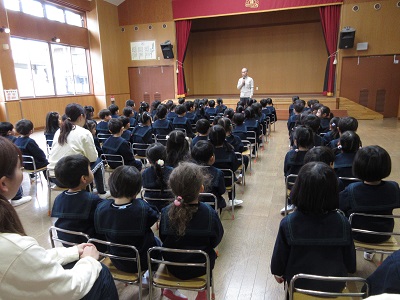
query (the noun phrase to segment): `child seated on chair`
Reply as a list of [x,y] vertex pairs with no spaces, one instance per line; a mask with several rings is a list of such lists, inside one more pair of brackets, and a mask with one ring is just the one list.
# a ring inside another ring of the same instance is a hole
[[322,137],[323,139],[323,144],[324,146],[328,146],[331,141],[339,138],[338,123],[340,119],[339,117],[333,117],[330,121],[329,127],[329,131]]
[[123,132],[121,136],[123,138],[127,141],[129,142],[131,141],[132,131],[130,129],[130,125],[129,118],[128,118],[124,116],[120,116],[118,119],[122,122],[123,130]]
[[[145,169],[142,173],[142,180],[143,188],[150,189],[154,189],[161,190],[156,192],[148,191],[144,192],[144,198],[170,199],[174,196],[169,192],[165,191],[168,187],[168,180],[173,168],[165,164],[167,154],[166,153],[166,147],[159,143],[154,143],[149,146],[146,151],[146,155],[147,159],[151,165],[151,167]],[[164,200],[164,201],[155,200],[150,202],[150,204],[156,207],[159,212],[162,208],[169,204],[169,202]]]
[[[400,193],[399,184],[394,181],[384,181],[383,179],[389,176],[391,172],[391,158],[387,151],[379,146],[374,146],[363,147],[359,149],[354,159],[353,166],[353,172],[355,177],[362,181],[349,184],[340,194],[340,208],[348,217],[353,213],[362,213],[384,215],[393,215],[393,209],[400,207]],[[352,228],[383,232],[392,232],[394,227],[394,220],[391,218],[378,218],[374,217],[354,216],[352,223]],[[354,239],[366,243],[378,243],[386,241],[391,237],[388,235],[376,235],[359,233],[353,232]],[[374,253],[365,252],[363,257],[367,260],[372,260]]]
[[92,133],[93,139],[98,155],[98,157],[101,157],[101,153],[102,155],[103,153],[100,142],[97,136],[96,125],[95,121],[91,120],[87,120],[86,125],[87,125],[87,129]]
[[[33,124],[30,120],[22,119],[16,123],[16,132],[20,135],[14,142],[21,151],[23,155],[32,156],[35,163],[36,169],[40,169],[46,167],[49,163],[44,152],[37,144],[34,139],[30,138],[30,136],[33,132],[34,128]],[[33,170],[34,168],[33,164],[29,163],[24,163],[24,168],[27,170]],[[30,174],[33,179],[35,174]],[[46,171],[43,171],[46,178]]]
[[185,117],[186,113],[186,107],[183,105],[177,105],[175,111],[177,115],[173,120],[172,124],[173,124],[174,129],[185,129],[186,135],[187,136],[191,138],[195,137],[194,136],[192,129],[190,120]]
[[348,131],[352,131],[356,132],[358,128],[358,120],[352,117],[342,117],[344,118],[340,118],[338,122],[337,129],[339,133],[339,137],[330,141],[328,145],[330,148],[335,150],[335,154],[337,154],[340,152],[337,148],[339,144],[340,140],[340,136],[345,132]]
[[339,147],[342,153],[337,154],[335,159],[334,168],[336,173],[338,177],[347,177],[351,178],[355,176],[354,175],[352,170],[353,162],[357,152],[361,146],[360,138],[355,132],[351,131],[347,131],[341,135],[340,139],[340,143]]
[[[174,169],[169,179],[169,185],[173,192],[176,198],[174,202],[162,210],[159,232],[164,247],[177,249],[202,250],[208,254],[210,263],[210,270],[213,270],[217,256],[214,249],[220,242],[223,236],[224,232],[221,222],[216,211],[208,205],[198,201],[199,193],[204,192],[204,185],[205,177],[203,167],[190,162],[184,162]],[[206,274],[205,268],[188,268],[176,266],[168,266],[168,271],[177,278],[184,280],[195,278]],[[180,262],[203,262],[203,256],[194,255],[186,256],[180,253],[163,253],[165,260]],[[169,289],[164,289],[163,295],[169,299],[177,300],[188,299],[177,290]],[[206,299],[206,291],[200,291],[195,299],[199,300]]]
[[45,126],[44,133],[46,139],[46,143],[47,143],[49,147],[51,147],[53,142],[55,132],[60,128],[60,116],[58,112],[57,112],[52,111],[47,113],[46,118],[46,122]]
[[167,135],[166,150],[167,151],[166,164],[168,166],[175,167],[182,161],[186,161],[190,159],[189,140],[181,130],[173,130],[168,137]]
[[319,108],[316,114],[317,117],[320,118],[321,122],[319,130],[318,134],[319,133],[325,133],[329,131],[330,120],[333,116],[331,112],[329,107],[325,106],[323,106]]
[[[301,169],[292,191],[292,202],[297,208],[293,213],[283,218],[280,224],[271,260],[271,271],[278,283],[287,282],[288,284],[294,275],[301,273],[325,276],[335,276],[342,277],[356,271],[356,254],[350,225],[347,218],[338,210],[339,202],[337,179],[333,169],[323,162],[311,162],[304,165]],[[312,283],[311,281],[299,280],[297,288],[314,289],[325,291],[340,292],[344,287],[343,283],[325,282]]]
[[115,104],[111,104],[108,108],[108,109],[111,113],[111,118],[118,118],[119,116],[119,107]]
[[[54,226],[68,230],[86,233],[91,238],[105,239],[103,235],[99,234],[95,231],[94,220],[95,209],[102,200],[99,196],[86,190],[87,187],[92,183],[94,178],[90,166],[89,160],[83,155],[77,154],[75,155],[65,156],[58,161],[54,169],[56,180],[69,190],[64,191],[55,198],[52,210],[51,217],[58,218]],[[58,232],[58,236],[62,239],[74,243],[79,243],[88,242],[82,237],[77,237],[66,233]]]
[[144,145],[133,145],[134,147],[135,148],[139,148],[134,150],[135,154],[136,154],[143,157],[145,156],[145,149],[147,149],[147,145],[153,143],[152,134],[153,134],[152,127],[152,119],[150,113],[146,112],[141,112],[143,113],[139,114],[140,118],[139,125],[135,127],[132,133],[132,137],[131,140],[132,144],[142,144]]
[[[114,118],[109,121],[109,130],[112,136],[107,139],[103,144],[102,149],[104,154],[121,155],[124,160],[124,164],[134,166],[140,171],[142,167],[142,163],[134,158],[133,154],[130,147],[129,142],[122,138],[121,136],[124,130],[123,125],[120,119]],[[109,162],[109,166],[112,168],[116,168],[122,164],[115,162]]]
[[196,122],[196,127],[197,135],[192,139],[191,148],[193,148],[199,140],[208,140],[208,136],[210,129],[210,122],[206,119],[201,119]]
[[137,118],[136,120],[134,109],[133,111],[132,107],[124,107],[123,112],[123,116],[127,117],[129,120],[130,128],[133,127],[135,127],[137,124]]
[[[214,194],[217,198],[218,203],[217,204],[219,209],[226,207],[226,203],[223,195],[226,191],[224,180],[224,172],[218,169],[212,165],[215,163],[214,148],[210,141],[200,141],[192,148],[191,155],[194,161],[198,164],[206,167],[207,172],[210,176],[210,183],[208,187],[206,184],[205,192]],[[201,201],[205,202],[210,199],[203,199],[202,197]]]
[[97,134],[109,134],[108,125],[108,123],[111,119],[111,113],[109,109],[104,109],[100,110],[98,115],[101,120],[96,126]]
[[[96,231],[106,236],[107,241],[114,243],[131,245],[136,247],[139,252],[141,267],[142,271],[147,269],[147,250],[154,246],[160,246],[161,244],[155,236],[151,228],[158,221],[158,212],[151,207],[147,202],[140,198],[136,198],[142,187],[142,180],[140,172],[134,166],[120,166],[114,170],[110,177],[108,182],[110,189],[112,199],[102,202],[97,208],[95,214],[95,225]],[[119,270],[130,273],[136,273],[137,269],[136,262],[116,260],[111,258],[114,265]],[[117,247],[110,247],[109,252],[114,255],[129,256],[134,257],[134,254],[129,250]]]

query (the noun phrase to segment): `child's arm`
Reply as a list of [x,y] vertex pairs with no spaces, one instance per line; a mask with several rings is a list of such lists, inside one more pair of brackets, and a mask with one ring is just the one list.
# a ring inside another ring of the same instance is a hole
[[[282,223],[286,221],[283,219],[280,224],[279,230],[277,236],[271,260],[271,273],[279,277],[283,278],[286,271],[287,264],[290,253],[290,247],[286,240],[284,231]],[[278,279],[277,280],[279,283]]]
[[214,210],[213,219],[214,228],[213,232],[215,233],[215,236],[211,238],[211,244],[212,248],[216,248],[221,241],[224,233],[224,230],[221,221],[218,216],[218,215]]
[[35,141],[36,140],[31,139],[26,148],[30,154],[34,159],[36,164],[37,164],[36,168],[41,168],[48,164],[48,161],[45,154],[41,148],[39,147]]

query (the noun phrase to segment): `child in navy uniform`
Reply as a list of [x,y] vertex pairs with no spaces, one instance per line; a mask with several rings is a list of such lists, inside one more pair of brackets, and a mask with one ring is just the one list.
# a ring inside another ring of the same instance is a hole
[[118,119],[122,122],[123,130],[123,132],[121,136],[123,138],[129,142],[130,142],[131,138],[132,132],[130,129],[130,125],[129,118],[124,116],[120,116]]
[[[348,131],[352,131],[356,132],[358,128],[358,120],[353,117],[342,117],[338,122],[338,126],[337,124],[339,135],[339,136],[343,134],[344,132]],[[339,137],[331,141],[328,145],[331,149],[337,149],[340,139]],[[337,154],[339,153],[334,153]]]
[[[94,214],[97,206],[102,200],[99,196],[87,191],[86,187],[93,182],[93,174],[91,170],[89,160],[83,155],[78,154],[63,157],[57,163],[54,170],[56,178],[64,186],[69,189],[61,193],[55,198],[52,210],[51,217],[58,218],[54,226],[68,230],[82,232],[87,234],[92,238],[104,239],[105,237],[95,231],[94,222]],[[68,233],[57,232],[60,238],[70,242],[79,244],[87,241],[82,237],[66,234]]]
[[[385,215],[393,215],[393,209],[400,207],[400,193],[399,184],[394,181],[384,181],[383,179],[391,174],[391,158],[387,151],[379,146],[368,146],[359,149],[354,159],[353,166],[353,172],[355,177],[363,181],[350,184],[340,194],[340,208],[348,217],[352,213],[356,212],[361,213]],[[357,216],[353,220],[352,225],[354,228],[384,232],[392,232],[394,227],[394,219],[386,218],[379,219],[370,217]],[[375,235],[359,233],[354,232],[353,235],[356,240],[367,243],[378,243],[383,242],[389,239],[390,235]],[[372,260],[374,253],[365,252],[363,257],[367,260]]]
[[168,137],[166,145],[167,156],[166,159],[166,166],[176,167],[181,161],[185,161],[190,159],[189,142],[189,138],[185,136],[183,132],[178,130],[172,131]]
[[194,107],[194,103],[191,101],[186,101],[185,100],[184,105],[187,111],[185,117],[189,120],[192,125],[195,124],[196,124],[197,118],[196,114],[194,113],[195,111]]
[[330,108],[326,106],[321,106],[323,107],[319,108],[316,114],[316,116],[320,118],[321,122],[319,132],[317,133],[325,133],[329,131],[329,128],[331,116]]
[[111,118],[111,114],[110,110],[106,109],[103,109],[99,111],[99,118],[102,120],[96,125],[97,134],[109,134],[108,127],[108,123]]
[[339,117],[333,117],[330,121],[329,127],[329,131],[322,137],[323,139],[323,144],[324,146],[328,146],[331,141],[339,138],[338,123],[340,119]]
[[335,159],[334,166],[335,171],[338,177],[354,177],[352,170],[353,162],[357,152],[361,146],[360,138],[355,132],[351,131],[347,131],[341,135],[340,139],[340,143],[339,147],[342,153],[337,154]]
[[118,118],[119,116],[119,107],[115,104],[111,104],[108,108],[108,109],[111,113],[111,117],[114,118]]
[[[218,203],[217,204],[219,209],[226,207],[226,203],[223,195],[226,191],[224,180],[224,172],[218,169],[213,166],[214,162],[215,162],[214,149],[213,145],[208,141],[200,141],[192,148],[191,155],[193,159],[196,163],[206,167],[206,169],[211,178],[210,179],[210,186],[205,188],[205,192],[214,194],[217,198]],[[201,201],[206,202],[210,200],[202,198]]]
[[[151,228],[158,221],[158,212],[152,208],[147,202],[140,198],[136,198],[142,187],[141,174],[137,169],[131,166],[119,166],[111,175],[109,179],[109,183],[111,195],[114,198],[103,202],[97,207],[95,214],[95,225],[96,231],[106,236],[107,241],[114,243],[131,245],[136,247],[139,252],[142,271],[147,269],[147,250],[152,247],[162,245],[156,238]],[[119,270],[130,273],[137,273],[136,262],[111,259],[114,265]],[[135,257],[135,254],[129,249],[114,247],[109,247],[109,253],[116,255]]]
[[137,119],[137,117],[138,113],[135,110],[135,105],[136,107],[134,100],[130,99],[128,99],[127,101],[126,99],[125,106],[126,107],[128,107],[132,109],[133,114],[133,118]]
[[150,115],[148,112],[144,112],[138,115],[140,115],[140,125],[136,126],[133,131],[132,134],[132,140],[131,138],[132,143],[134,143],[147,144],[145,145],[137,145],[138,147],[136,148],[140,148],[144,150],[135,150],[137,155],[141,156],[145,156],[145,149],[147,149],[147,145],[149,144],[153,143],[152,134],[153,134],[152,125],[152,120]]
[[123,116],[129,118],[129,122],[130,126],[128,127],[135,127],[137,124],[137,120],[136,118],[133,110],[132,107],[125,107],[123,110]]
[[[301,273],[325,276],[334,276],[343,277],[356,271],[356,257],[351,228],[347,218],[338,209],[338,186],[336,176],[332,168],[321,162],[310,162],[302,167],[293,189],[292,200],[298,209],[281,220],[271,260],[271,271],[278,283],[285,282],[289,284],[294,275]],[[344,287],[342,282],[333,282],[298,280],[295,287],[306,289],[312,289],[335,292],[341,292]]]
[[[142,167],[141,161],[135,159],[132,152],[130,147],[129,142],[122,138],[121,136],[123,132],[123,128],[122,123],[120,119],[114,118],[109,121],[109,131],[111,132],[112,136],[107,139],[103,144],[102,148],[104,154],[121,155],[124,160],[124,164],[134,166],[140,171]],[[112,168],[117,168],[121,164],[114,162],[109,162],[109,166]]]
[[[21,151],[23,155],[32,156],[35,162],[36,168],[39,169],[47,166],[49,163],[44,152],[38,145],[30,136],[33,132],[34,127],[32,122],[30,120],[22,119],[16,123],[16,130],[20,135],[14,142]],[[33,164],[24,164],[24,168],[28,170],[33,170]],[[44,175],[47,176],[45,171],[43,171]]]
[[[168,187],[168,180],[173,168],[165,164],[167,154],[165,146],[159,143],[155,143],[150,145],[146,151],[146,156],[151,165],[151,167],[145,169],[142,173],[142,180],[143,188],[152,189],[157,189],[161,192],[157,192],[145,191],[144,197],[154,198],[161,199],[169,199],[173,197],[171,193],[165,191]],[[151,205],[154,205],[159,211],[169,203],[165,201],[161,201],[155,200],[151,201]]]
[[232,120],[235,126],[234,127],[232,133],[236,135],[242,140],[247,140],[247,128],[244,122],[245,117],[244,116],[242,113],[235,113]]
[[166,119],[167,111],[168,113],[166,106],[162,104],[160,104],[157,108],[155,119],[154,123],[152,124],[153,132],[156,136],[159,135],[165,136],[169,134],[173,129],[172,122]]
[[58,112],[48,112],[46,116],[46,121],[44,133],[48,146],[51,148],[54,137],[55,132],[60,128],[60,117]]
[[178,105],[175,110],[175,111],[177,115],[173,120],[173,127],[176,129],[181,129],[179,128],[185,129],[186,135],[187,136],[191,138],[195,137],[194,136],[192,129],[190,120],[189,120],[185,117],[186,111],[186,109],[184,105]]
[[289,131],[289,137],[292,133],[294,128],[299,124],[300,124],[300,116],[304,109],[304,105],[301,100],[296,100],[293,105],[293,114],[291,115],[290,116],[287,123],[288,133]]
[[100,142],[97,136],[96,126],[96,122],[93,120],[87,120],[86,124],[87,126],[87,128],[92,134],[94,142],[98,155],[99,158],[103,153]]
[[198,141],[203,140],[208,140],[208,136],[210,129],[210,122],[206,119],[201,119],[196,122],[196,127],[197,135],[192,139],[191,148],[193,148]]
[[216,102],[217,102],[216,110],[217,114],[221,115],[224,114],[224,113],[227,108],[228,107],[223,104],[223,99],[221,98],[217,98]]
[[217,115],[217,111],[215,107],[215,102],[214,100],[210,100],[208,103],[209,107],[205,109],[205,111],[209,116],[214,117]]
[[[224,231],[220,219],[214,209],[198,200],[199,193],[204,191],[204,175],[202,167],[192,163],[185,162],[180,164],[171,174],[169,184],[176,198],[174,202],[162,210],[159,233],[164,247],[179,249],[196,249],[205,251],[208,254],[210,262],[210,269],[213,270],[217,256],[214,249],[220,242],[223,236]],[[205,268],[189,268],[173,266],[167,266],[169,272],[176,277],[184,280],[193,278],[206,274]],[[191,255],[189,257],[180,253],[163,253],[164,259],[180,262],[202,262],[205,256]],[[180,294],[178,290],[164,289],[163,295],[169,299],[178,300],[188,299],[185,295]],[[200,300],[207,299],[206,295],[206,291],[200,291],[195,299]]]

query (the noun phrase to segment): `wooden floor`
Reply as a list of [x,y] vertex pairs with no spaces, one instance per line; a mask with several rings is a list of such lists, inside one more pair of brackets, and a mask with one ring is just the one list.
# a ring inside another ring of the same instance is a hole
[[[270,272],[270,261],[279,223],[282,218],[278,211],[283,207],[284,195],[283,164],[284,156],[288,149],[288,143],[286,121],[277,121],[276,130],[272,132],[264,151],[260,151],[260,157],[253,165],[253,173],[246,176],[246,186],[238,186],[237,198],[244,200],[243,207],[236,210],[235,220],[231,220],[230,212],[224,210],[222,217],[225,234],[219,248],[219,254],[214,271],[214,282],[216,299],[239,300],[283,299],[283,286],[276,283]],[[389,179],[400,182],[400,122],[395,119],[360,121],[358,132],[362,140],[364,146],[378,144],[385,148],[390,153],[392,160],[392,173]],[[52,224],[52,220],[47,215],[47,204],[46,191],[42,192],[40,181],[38,187],[38,199],[34,199],[29,203],[16,208],[19,215],[28,234],[36,238],[42,246],[46,248],[50,247],[47,230]],[[357,253],[357,276],[367,277],[376,267],[376,262],[367,262],[362,257],[362,253]],[[137,299],[137,287],[117,284],[120,294],[120,299]],[[33,137],[44,147],[45,142],[43,132],[36,132]],[[24,177],[24,192],[34,194],[34,189],[29,187],[29,179]],[[194,299],[196,294],[184,291],[190,299]],[[158,290],[154,299],[159,299],[160,294]],[[146,290],[144,299],[148,299]],[[400,209],[395,213],[400,214]]]

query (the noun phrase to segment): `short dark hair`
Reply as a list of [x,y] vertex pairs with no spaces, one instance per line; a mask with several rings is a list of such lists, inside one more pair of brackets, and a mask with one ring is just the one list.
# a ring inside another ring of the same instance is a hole
[[218,105],[222,105],[223,103],[223,99],[221,98],[217,98],[216,102],[217,102]]
[[232,120],[233,117],[235,113],[233,109],[231,108],[227,108],[224,112],[224,117],[226,117]]
[[0,135],[3,136],[7,136],[9,131],[12,131],[14,127],[12,123],[8,122],[0,122]]
[[210,141],[203,140],[199,140],[194,146],[191,151],[191,155],[194,160],[198,163],[206,166],[210,159],[214,154],[214,147],[211,143]]
[[261,103],[262,107],[266,107],[267,105],[267,100],[268,99],[264,98],[260,100],[260,105]]
[[232,120],[234,124],[239,126],[243,124],[244,120],[244,115],[241,113],[235,113]]
[[215,104],[215,100],[210,100],[208,104],[210,108],[214,108],[216,103]]
[[210,122],[206,119],[201,119],[196,122],[196,131],[201,134],[207,134],[210,129]]
[[320,126],[321,120],[317,116],[310,113],[309,114],[302,116],[301,120],[303,125],[309,126],[314,132],[315,133],[317,132]]
[[116,114],[116,113],[119,109],[119,107],[115,104],[111,104],[108,108],[112,115]]
[[300,126],[295,127],[293,134],[293,139],[296,143],[296,146],[299,147],[311,148],[314,143],[314,134],[311,128],[307,126],[302,125],[298,125]]
[[185,106],[181,104],[179,105],[177,105],[175,109],[175,113],[179,115],[181,115],[187,112],[187,110]]
[[299,172],[295,183],[292,189],[292,196],[291,194],[292,203],[301,211],[316,214],[322,214],[338,208],[339,204],[339,198],[338,183],[336,175],[333,169],[326,164],[321,162],[309,162],[302,167]]
[[251,107],[247,107],[244,111],[244,115],[246,119],[250,119],[254,118],[255,113],[253,108]]
[[132,107],[128,106],[126,107],[124,107],[123,110],[123,114],[124,116],[129,118],[133,114],[133,110]]
[[111,111],[108,109],[103,109],[99,111],[99,115],[98,113],[100,119],[104,120],[106,116],[110,116],[111,115]]
[[330,108],[327,106],[323,106],[325,105],[321,106],[319,109],[321,110],[321,117],[324,113],[325,114],[328,116],[330,115]]
[[126,99],[125,106],[128,107],[135,107],[135,103],[134,100],[130,99],[128,99],[127,101]]
[[305,105],[304,104],[301,100],[296,100],[293,105],[294,112],[295,110],[297,113],[301,113],[304,109]]
[[184,97],[180,97],[179,99],[178,97],[178,104],[184,104],[185,100],[185,98]]
[[24,119],[20,119],[16,124],[16,130],[19,134],[23,135],[27,135],[34,128],[33,124],[30,120]]
[[357,152],[361,145],[361,141],[359,136],[358,135],[358,134],[353,131],[345,131],[340,137],[340,144],[342,152],[349,153],[353,153]]
[[227,134],[227,132],[232,132],[232,123],[230,119],[228,118],[223,117],[219,119],[217,124],[222,126]]
[[358,121],[356,118],[352,117],[341,117],[339,121],[337,126],[338,126],[340,133],[342,134],[345,132],[350,130],[355,132],[358,128]]
[[168,112],[167,108],[164,104],[160,104],[157,108],[156,113],[156,117],[159,119],[164,119],[166,116]]
[[194,107],[194,105],[193,101],[186,101],[183,103],[185,106],[187,111],[191,111],[189,110]]
[[226,135],[225,129],[220,125],[214,125],[211,129],[209,135],[209,139],[211,143],[215,146],[219,146],[223,145],[225,141]]
[[122,121],[118,118],[112,118],[108,123],[108,128],[111,134],[116,134],[120,132],[123,125]]
[[358,178],[364,181],[372,182],[381,180],[389,176],[391,172],[391,158],[389,154],[386,150],[379,146],[375,145],[360,148],[357,152],[353,162],[353,174]]
[[130,119],[128,117],[124,116],[120,116],[118,119],[122,122],[122,126],[124,127],[128,124],[130,124]]
[[56,163],[54,170],[55,175],[58,181],[64,186],[68,188],[75,188],[79,186],[81,182],[81,176],[88,176],[89,172],[90,162],[88,158],[80,154],[75,155],[71,155],[63,157]]
[[142,179],[141,174],[138,169],[133,166],[128,166],[125,165],[117,167],[110,176],[108,183],[110,190],[111,196],[115,198],[123,198],[121,197],[131,198],[135,197],[140,191],[142,187]]
[[321,162],[325,163],[330,166],[335,160],[335,155],[332,149],[328,147],[324,146],[316,146],[318,147],[314,147],[307,151],[304,158],[304,164],[308,163],[309,162]]

